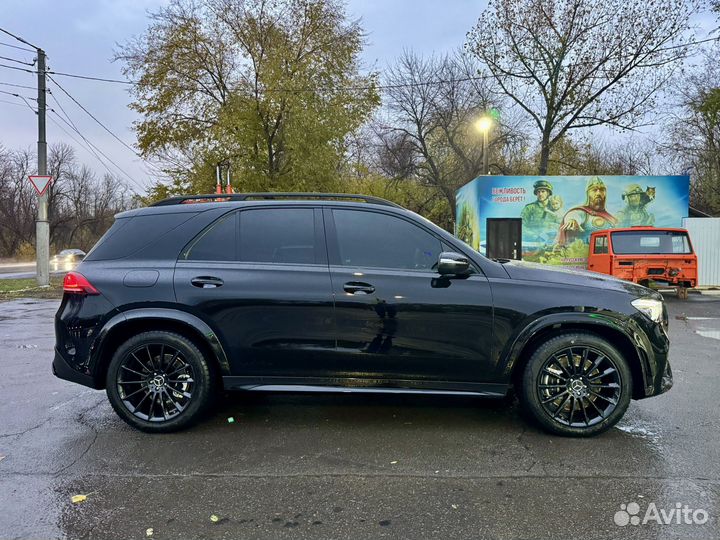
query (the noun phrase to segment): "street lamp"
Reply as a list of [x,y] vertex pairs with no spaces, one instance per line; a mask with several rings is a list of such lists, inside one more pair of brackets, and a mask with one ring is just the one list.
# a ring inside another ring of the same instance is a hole
[[489,175],[489,141],[488,143],[489,135],[489,131],[493,124],[493,119],[489,116],[483,115],[475,123],[475,128],[483,134],[483,174]]

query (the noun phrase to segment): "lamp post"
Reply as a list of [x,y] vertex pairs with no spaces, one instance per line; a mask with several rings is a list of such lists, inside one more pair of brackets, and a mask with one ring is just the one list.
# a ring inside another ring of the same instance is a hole
[[475,125],[477,130],[483,134],[483,175],[489,175],[489,131],[492,127],[493,121],[491,117],[484,115],[478,119]]

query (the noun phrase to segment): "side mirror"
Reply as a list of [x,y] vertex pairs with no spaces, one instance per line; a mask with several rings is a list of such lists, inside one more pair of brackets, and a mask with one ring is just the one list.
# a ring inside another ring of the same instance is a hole
[[467,274],[470,268],[469,260],[463,255],[453,252],[443,252],[439,254],[438,265],[438,273],[442,275],[462,275]]

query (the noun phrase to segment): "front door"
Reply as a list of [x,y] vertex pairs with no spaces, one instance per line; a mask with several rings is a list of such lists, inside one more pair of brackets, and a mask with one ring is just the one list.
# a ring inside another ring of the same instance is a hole
[[496,259],[513,259],[520,260],[522,256],[522,218],[488,218],[486,223],[487,225],[487,240],[486,249],[488,258]]
[[444,381],[443,388],[452,388],[452,382],[491,382],[493,368],[491,363],[492,305],[489,283],[481,271],[462,279],[443,278],[435,270],[439,253],[448,249],[434,233],[414,222],[399,216],[377,210],[325,208],[325,217],[332,284],[335,297],[338,356],[336,360],[337,373],[349,377],[407,382],[400,385],[437,387],[427,381]]
[[215,222],[188,245],[180,256],[175,271],[174,283],[178,302],[208,323],[217,334],[227,353],[233,375],[248,377],[283,377],[316,376],[324,372],[322,366],[327,357],[335,354],[335,338],[333,328],[333,300],[327,261],[321,210],[308,207],[291,207],[263,207],[236,211]]

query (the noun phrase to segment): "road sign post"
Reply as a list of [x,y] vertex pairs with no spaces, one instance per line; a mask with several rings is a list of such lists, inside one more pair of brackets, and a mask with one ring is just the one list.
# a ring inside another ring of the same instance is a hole
[[[51,184],[49,180],[43,191],[38,191],[39,195],[38,202],[38,212],[36,224],[36,278],[39,286],[49,286],[49,242],[48,195],[47,187]],[[38,177],[46,177],[47,173],[46,112],[46,57],[43,49],[38,49],[38,115]]]

